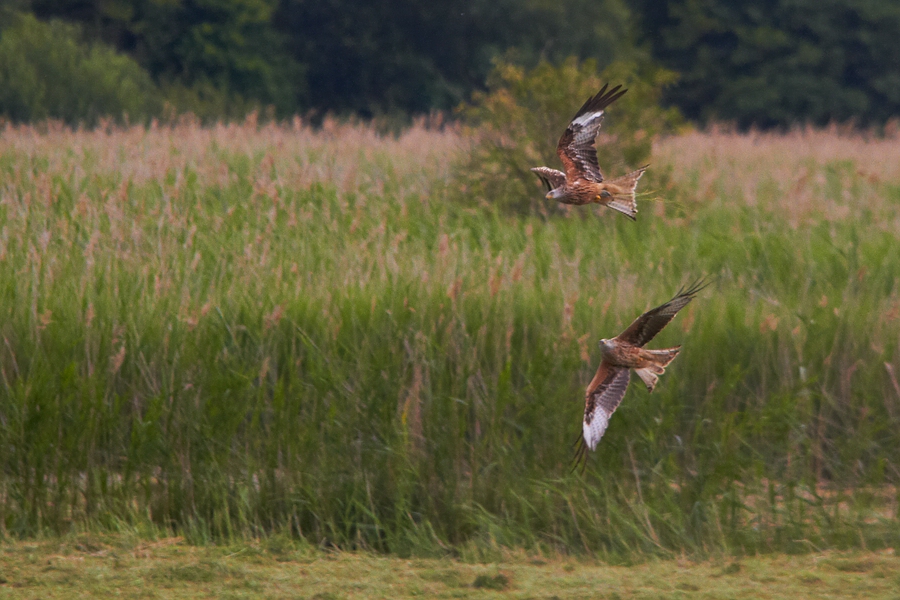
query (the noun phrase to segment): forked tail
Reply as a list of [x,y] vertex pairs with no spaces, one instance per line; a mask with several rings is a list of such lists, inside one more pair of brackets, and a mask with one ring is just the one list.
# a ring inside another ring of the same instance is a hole
[[676,347],[659,350],[642,350],[642,357],[651,361],[648,366],[634,370],[645,384],[651,393],[654,389],[660,375],[665,372],[665,368],[672,362],[679,352],[681,347]]
[[613,197],[606,205],[624,214],[633,220],[636,220],[637,209],[635,195],[636,186],[639,180],[649,165],[647,165],[616,179],[609,181],[607,187],[612,193]]

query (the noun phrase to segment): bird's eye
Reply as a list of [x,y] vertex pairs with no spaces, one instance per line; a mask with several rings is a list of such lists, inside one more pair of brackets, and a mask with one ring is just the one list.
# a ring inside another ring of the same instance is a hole
[[602,192],[601,190],[600,196],[604,198],[608,198],[612,195],[607,190],[603,190]]

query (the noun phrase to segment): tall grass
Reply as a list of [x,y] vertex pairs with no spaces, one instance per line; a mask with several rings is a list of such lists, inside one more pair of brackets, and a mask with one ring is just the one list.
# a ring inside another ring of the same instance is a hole
[[[398,137],[380,137],[366,127],[327,123],[321,131],[250,123],[225,127],[177,126],[86,131],[5,127],[0,138],[0,523],[4,535],[27,536],[79,527],[172,529],[198,541],[286,532],[320,543],[421,555],[454,551],[477,560],[501,545],[623,556],[633,553],[727,549],[742,551],[898,543],[900,288],[900,145],[836,132],[797,132],[784,137],[692,134],[657,143],[637,224],[605,211],[572,210],[545,220],[455,204],[451,165],[470,147],[457,133],[414,127]],[[652,396],[634,384],[583,476],[569,472],[573,442],[580,431],[583,390],[598,361],[597,339],[617,333],[643,310],[670,298],[680,285],[702,275],[714,282],[653,344],[685,346]]]

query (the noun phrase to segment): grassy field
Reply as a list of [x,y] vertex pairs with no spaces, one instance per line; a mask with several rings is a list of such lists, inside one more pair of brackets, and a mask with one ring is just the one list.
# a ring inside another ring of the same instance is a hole
[[[6,127],[0,136],[0,525],[4,536],[25,537],[85,528],[183,535],[191,544],[278,534],[345,549],[369,549],[423,557],[450,554],[492,560],[499,547],[578,553],[609,559],[634,555],[894,546],[898,541],[900,462],[900,287],[900,146],[896,141],[821,130],[786,135],[689,134],[657,143],[635,223],[604,210],[550,210],[547,216],[512,215],[493,208],[490,198],[466,198],[452,167],[471,143],[459,133],[416,126],[398,137],[381,137],[366,127],[326,123],[322,130],[248,124],[203,129],[195,125],[87,131]],[[655,342],[685,346],[652,396],[634,384],[583,476],[568,470],[583,408],[583,390],[598,361],[597,339],[615,334],[642,311],[670,298],[681,285],[704,275],[713,283]]]
[[648,598],[772,599],[835,598],[896,599],[900,584],[900,559],[891,552],[816,553],[799,556],[761,556],[736,559],[726,557],[697,561],[686,559],[656,560],[634,565],[611,565],[591,560],[530,556],[522,552],[509,552],[492,564],[477,564],[445,559],[400,559],[365,553],[323,552],[299,547],[282,539],[255,545],[189,546],[178,537],[147,541],[121,536],[110,537],[82,535],[42,542],[22,542],[4,546],[0,563],[0,591],[4,598],[73,598],[96,597],[153,598],[310,598],[314,599],[387,598]]

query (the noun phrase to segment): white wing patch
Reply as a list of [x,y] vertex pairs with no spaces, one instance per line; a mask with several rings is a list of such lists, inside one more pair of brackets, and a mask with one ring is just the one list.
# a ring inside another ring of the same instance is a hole
[[604,111],[600,110],[602,111],[589,112],[582,115],[574,119],[571,123],[574,125],[586,126],[588,124],[594,119],[599,117],[602,121]]
[[594,450],[597,444],[605,432],[608,426],[609,420],[608,416],[603,408],[599,406],[595,408],[591,420],[584,420],[583,429],[583,433],[585,441],[589,449]]
[[608,427],[610,418],[621,402],[625,394],[630,378],[630,368],[619,368],[608,385],[597,389],[593,394],[591,410],[584,415],[583,432],[585,443],[590,450],[594,450]]
[[567,148],[569,156],[576,162],[587,179],[599,183],[605,181],[597,163],[597,156],[594,144],[602,123],[604,114],[603,110],[586,113],[574,119],[569,126],[572,132],[572,138]]

